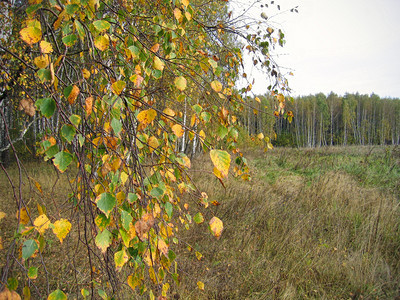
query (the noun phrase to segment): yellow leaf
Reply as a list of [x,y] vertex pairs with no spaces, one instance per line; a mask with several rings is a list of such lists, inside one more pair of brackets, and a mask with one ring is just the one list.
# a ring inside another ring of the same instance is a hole
[[166,243],[165,244],[164,240],[160,239],[158,241],[158,245],[157,245],[160,252],[164,254],[167,258],[168,252],[168,247]]
[[189,0],[182,0],[182,4],[186,7],[189,5]]
[[79,88],[75,85],[73,85],[72,89],[68,97],[68,102],[72,105],[74,103],[80,92]]
[[88,116],[92,113],[93,97],[88,97],[87,99],[86,97],[85,104],[85,111],[87,116]]
[[163,113],[168,116],[171,117],[175,116],[175,112],[171,109],[169,108],[165,108],[167,109],[164,109]]
[[200,290],[204,290],[204,286],[205,287],[203,282],[199,281],[198,280],[197,285]]
[[91,74],[90,75],[90,71],[86,69],[83,69],[82,72],[83,76],[85,79],[89,79]]
[[127,173],[123,172],[122,171],[120,176],[121,180],[121,183],[124,185],[129,177]]
[[149,110],[144,110],[139,113],[137,117],[138,121],[141,123],[146,126],[152,122],[155,118],[157,116],[157,112],[156,111],[152,109],[147,109]]
[[175,78],[174,83],[177,89],[181,91],[185,90],[187,85],[187,80],[182,76],[180,76]]
[[153,67],[157,70],[163,71],[164,67],[164,62],[161,61],[159,57],[155,56],[153,62]]
[[223,223],[219,218],[214,216],[210,221],[209,224],[211,230],[214,236],[218,239],[219,239],[222,233],[223,229]]
[[153,151],[159,147],[159,142],[157,138],[153,136],[151,136],[148,141],[149,149],[150,153],[154,152]]
[[[27,213],[27,210],[24,208],[23,208],[20,210],[20,224],[24,224],[24,225],[28,224],[29,220],[30,220],[28,215],[28,211],[30,214],[30,212],[29,208]],[[19,211],[17,211],[16,216],[18,220],[19,212]]]
[[40,51],[44,54],[48,54],[53,52],[53,50],[52,46],[49,42],[45,41],[41,41],[40,44]]
[[0,236],[0,250],[4,249],[3,248],[2,239]]
[[217,170],[221,173],[223,177],[227,177],[230,165],[230,163],[231,159],[230,154],[225,151],[221,150],[211,150],[210,152],[210,156],[213,163]]
[[43,55],[39,56],[34,59],[34,63],[39,69],[43,69],[47,67],[49,64],[49,59],[48,55]]
[[211,86],[214,91],[216,92],[220,92],[222,89],[222,84],[217,80],[215,80],[211,82]]
[[259,97],[255,97],[255,100],[260,103],[261,103],[261,101]]
[[2,220],[5,216],[6,218],[6,214],[4,212],[0,211],[0,220]]
[[53,233],[57,236],[61,243],[63,242],[63,240],[67,235],[70,231],[72,226],[70,222],[68,220],[64,219],[59,219],[61,220],[57,220],[54,224]]
[[155,53],[158,52],[160,45],[161,44],[157,43],[153,45],[150,50]]
[[282,103],[283,102],[285,101],[284,95],[280,93],[280,94],[277,95],[277,97],[278,101]]
[[176,19],[180,22],[182,21],[182,13],[180,9],[179,8],[175,8],[173,12]]
[[101,51],[105,51],[109,46],[109,41],[108,36],[98,36],[95,40],[94,45],[95,43],[95,47],[99,49]]
[[184,130],[180,124],[176,124],[172,126],[172,130],[177,137],[179,138],[183,136],[184,132]]
[[34,224],[36,230],[42,235],[45,231],[47,229],[48,229],[51,223],[50,221],[45,214],[43,214],[41,215],[35,219]]
[[257,137],[259,140],[263,140],[264,138],[264,137],[263,133],[259,133],[257,136]]
[[42,33],[40,28],[34,27],[29,27],[22,29],[20,32],[21,39],[30,46],[40,41],[42,37]]

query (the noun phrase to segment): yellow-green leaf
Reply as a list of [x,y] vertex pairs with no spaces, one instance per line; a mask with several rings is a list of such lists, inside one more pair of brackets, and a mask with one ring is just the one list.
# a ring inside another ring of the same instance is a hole
[[153,62],[153,67],[157,70],[163,71],[165,63],[161,61],[159,57],[155,56]]
[[187,80],[182,76],[180,76],[175,78],[174,83],[176,88],[181,91],[185,90],[187,85]]
[[98,20],[93,22],[93,26],[95,27],[97,31],[102,32],[108,30],[110,27],[111,26],[109,22],[104,20]]
[[64,238],[65,238],[70,231],[72,226],[70,222],[68,220],[64,219],[59,219],[61,220],[57,220],[53,225],[54,225],[53,231],[60,241],[62,243]]
[[210,152],[210,156],[213,163],[216,169],[221,173],[223,177],[227,177],[230,165],[231,159],[230,154],[225,151],[221,150],[211,150]]
[[120,271],[123,266],[128,260],[129,258],[124,248],[122,250],[115,253],[114,255],[114,259],[117,271]]
[[48,55],[40,55],[34,59],[34,63],[39,69],[43,69],[47,67],[49,64],[49,59]]
[[214,236],[218,239],[219,239],[222,233],[223,229],[223,223],[219,218],[214,216],[210,221],[209,223],[210,229]]
[[57,289],[48,296],[47,300],[67,300],[67,297],[64,292],[58,289]]
[[112,90],[114,94],[119,95],[121,94],[126,85],[126,83],[127,82],[121,80],[114,82],[112,85]]
[[112,240],[112,234],[106,229],[103,230],[103,231],[96,236],[95,241],[96,246],[103,252],[101,253],[105,253],[107,249],[111,244]]

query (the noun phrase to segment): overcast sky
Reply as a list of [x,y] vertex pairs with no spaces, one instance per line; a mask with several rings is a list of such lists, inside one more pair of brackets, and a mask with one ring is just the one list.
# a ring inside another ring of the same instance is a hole
[[[279,65],[293,69],[294,76],[289,76],[289,84],[293,91],[293,95],[306,95],[321,92],[327,94],[332,91],[340,95],[347,92],[352,93],[370,94],[373,92],[382,97],[400,97],[400,0],[275,0],[275,5],[271,5],[271,1],[263,1],[256,4],[253,14],[260,15],[263,10],[270,18],[270,22],[282,27],[286,36],[286,44],[277,60]],[[253,72],[258,79],[253,91],[258,94],[263,94],[267,91],[265,81],[259,79],[262,75]],[[288,12],[275,15],[298,5],[298,14]],[[261,8],[261,4],[269,4],[268,8]],[[280,5],[281,10],[277,11],[276,4]]]

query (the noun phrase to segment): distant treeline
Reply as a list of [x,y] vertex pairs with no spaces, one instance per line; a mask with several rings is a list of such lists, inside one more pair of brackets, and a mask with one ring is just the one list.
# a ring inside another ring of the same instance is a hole
[[[351,94],[340,96],[332,93],[327,96],[320,94],[294,98],[292,101],[285,100],[285,113],[278,116],[277,101],[273,97],[261,96],[247,99],[248,106],[244,110],[241,116],[241,121],[248,133],[252,135],[262,132],[267,135],[273,137],[273,144],[280,146],[314,147],[332,145],[377,145],[400,144],[400,99],[393,99],[381,98],[374,94],[369,95]],[[290,123],[290,117],[292,111],[294,116]]]

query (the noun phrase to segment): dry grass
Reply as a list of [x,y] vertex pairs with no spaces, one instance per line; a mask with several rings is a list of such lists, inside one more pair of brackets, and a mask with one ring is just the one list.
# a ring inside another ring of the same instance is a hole
[[[222,204],[202,211],[208,220],[215,214],[223,220],[225,229],[220,240],[216,240],[207,230],[207,224],[195,225],[189,231],[181,230],[183,241],[177,249],[181,284],[172,288],[171,298],[193,299],[392,299],[399,296],[400,268],[400,212],[399,203],[400,157],[394,148],[352,148],[302,149],[277,149],[265,154],[260,151],[250,150],[247,155],[252,162],[253,178],[249,183],[230,178],[226,183],[225,190],[210,173],[203,170],[212,170],[208,156],[196,158],[193,175],[199,188],[207,192],[211,200],[217,200]],[[89,281],[85,276],[87,269],[85,253],[73,247],[77,235],[76,231],[66,239],[62,247],[50,232],[46,238],[47,246],[44,255],[52,260],[47,269],[52,291],[58,287],[69,293],[76,289],[76,283]],[[49,218],[58,219],[58,212],[67,213],[68,176],[63,175],[57,181],[57,174],[49,164],[31,162],[24,165],[30,176],[39,182],[43,190],[43,194],[24,177],[24,189],[23,198],[33,207],[38,203],[47,205]],[[16,223],[12,191],[3,173],[0,173],[0,211],[6,212],[8,216],[0,222],[0,228],[5,249],[11,240]],[[123,286],[125,296],[121,298],[141,299]],[[15,166],[9,168],[10,176],[19,178]],[[0,249],[0,264],[4,263],[6,251]],[[38,278],[35,283],[39,290],[47,291]],[[197,281],[205,282],[205,291],[198,290]],[[203,253],[201,261],[196,260],[195,251]],[[72,257],[79,258],[74,266]],[[192,252],[187,249],[187,244],[191,244]],[[18,276],[17,272],[9,276]]]

